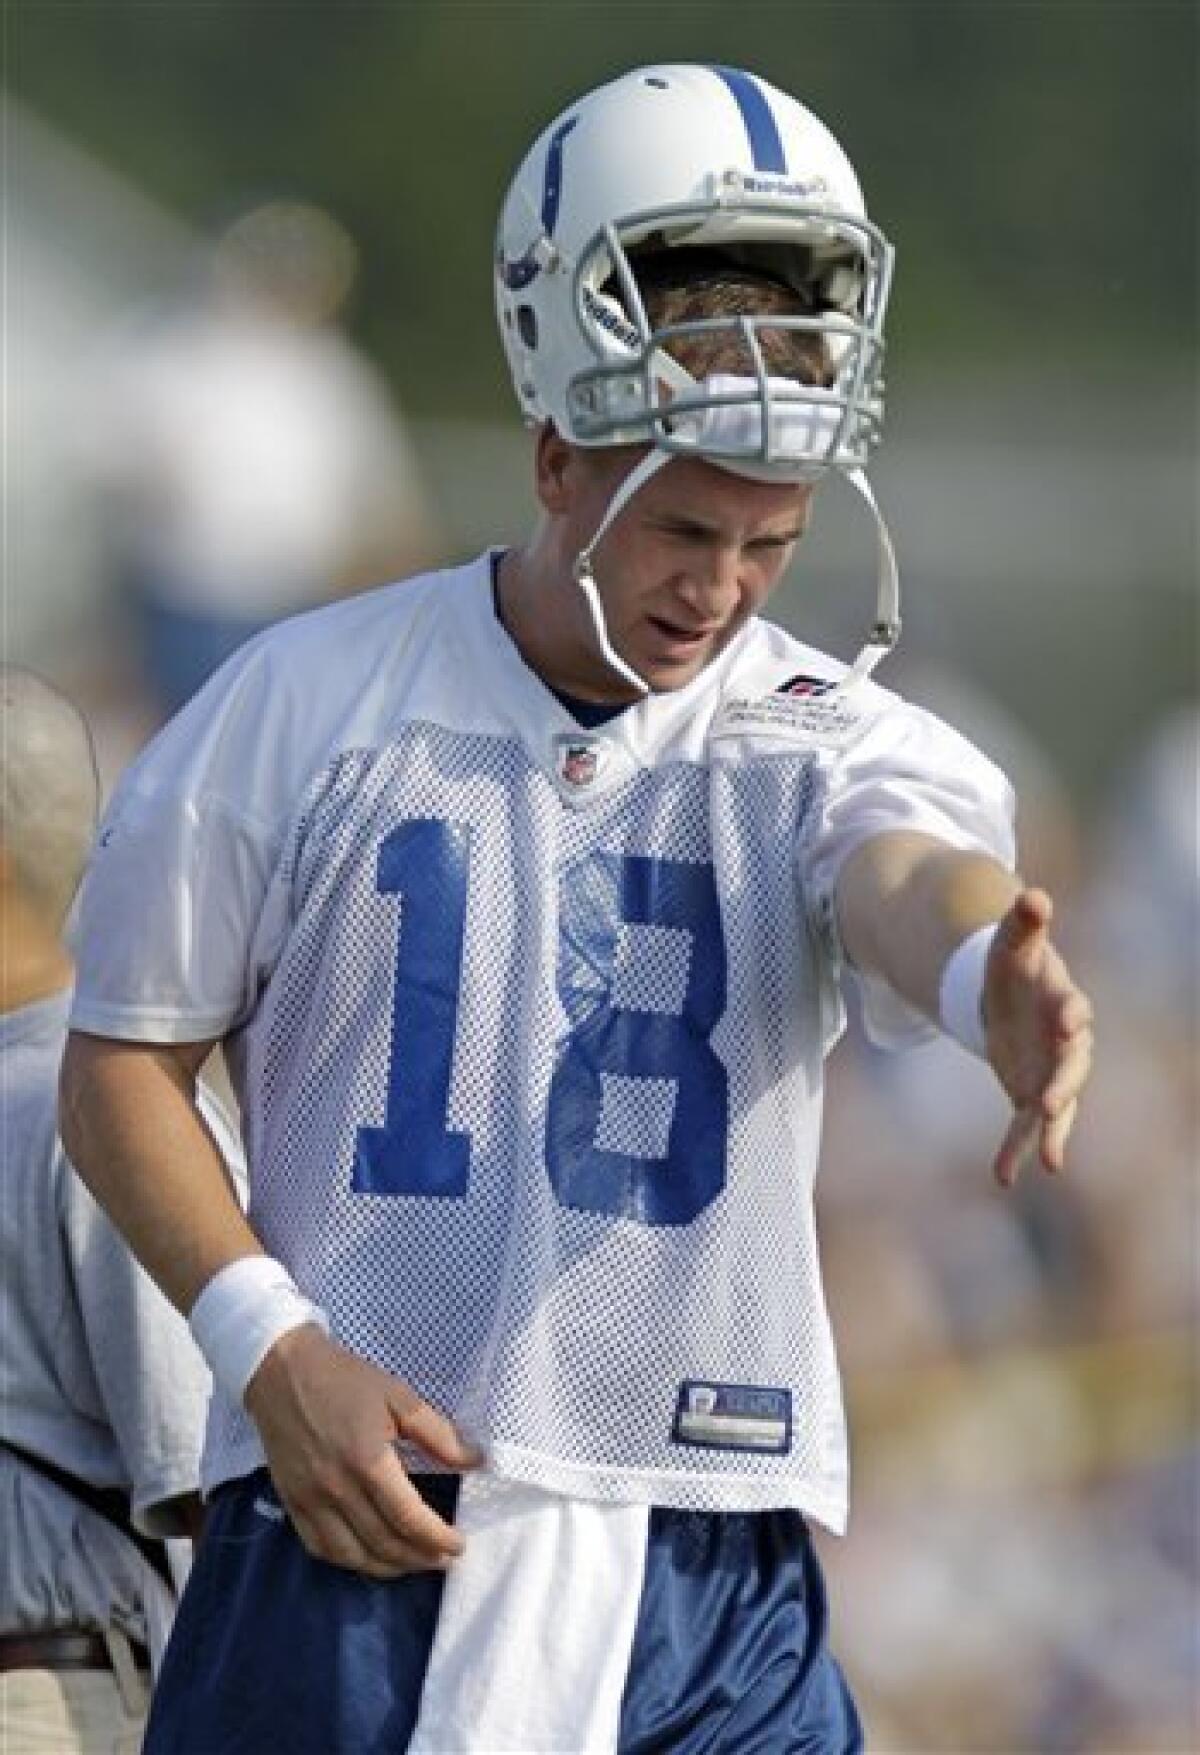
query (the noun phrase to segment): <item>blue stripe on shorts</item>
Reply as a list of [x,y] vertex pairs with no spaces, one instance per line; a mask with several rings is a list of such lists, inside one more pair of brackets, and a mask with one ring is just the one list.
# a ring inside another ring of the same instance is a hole
[[[432,1572],[381,1583],[311,1558],[296,1537],[264,1470],[220,1490],[214,1499],[155,1692],[143,1755],[403,1755],[412,1734],[441,1595],[442,1575]],[[804,1521],[796,1512],[713,1514],[658,1509],[651,1514],[645,1579],[621,1714],[619,1755],[857,1755],[864,1748],[857,1713],[826,1643],[826,1603],[820,1571]],[[456,1477],[420,1477],[420,1490],[443,1516],[451,1515],[457,1492]],[[587,1614],[587,1580],[581,1578],[575,1610]]]

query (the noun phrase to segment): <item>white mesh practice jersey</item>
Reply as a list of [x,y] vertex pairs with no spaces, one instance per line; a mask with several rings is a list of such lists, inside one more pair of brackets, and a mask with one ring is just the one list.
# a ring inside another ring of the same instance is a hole
[[[684,690],[641,700],[599,729],[585,730],[526,666],[493,614],[489,556],[365,596],[281,625],[241,652],[157,738],[120,784],[84,886],[74,1027],[97,1034],[166,1042],[226,1036],[245,1121],[253,1225],[350,1347],[402,1377],[483,1447],[500,1475],[580,1496],[732,1510],[794,1505],[837,1528],[844,1522],[847,1463],[839,1382],[820,1281],[812,1206],[824,1057],[842,1022],[832,888],[845,855],[874,833],[908,827],[1012,861],[1010,789],[996,769],[946,726],[871,683],[827,700],[821,688],[841,667],[758,621]],[[205,1473],[210,1486],[263,1460],[255,1431],[241,1408],[215,1405]],[[878,988],[866,1007],[881,1040],[914,1038],[929,1026]]]

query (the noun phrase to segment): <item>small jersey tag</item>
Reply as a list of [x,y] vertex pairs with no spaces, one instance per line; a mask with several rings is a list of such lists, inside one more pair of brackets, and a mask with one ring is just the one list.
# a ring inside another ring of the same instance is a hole
[[794,745],[841,748],[853,741],[865,726],[865,713],[850,694],[822,693],[798,694],[786,690],[755,697],[734,697],[726,700],[714,718],[710,734],[711,739],[741,736],[759,737]]
[[791,1393],[785,1389],[688,1380],[681,1384],[671,1438],[677,1443],[733,1451],[786,1454],[791,1448]]

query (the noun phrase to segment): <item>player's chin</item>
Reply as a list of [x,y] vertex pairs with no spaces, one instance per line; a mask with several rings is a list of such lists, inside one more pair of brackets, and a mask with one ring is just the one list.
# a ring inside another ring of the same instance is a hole
[[669,651],[664,651],[662,643],[643,654],[639,671],[654,692],[674,692],[686,687],[709,666],[725,642],[707,638]]
[[645,664],[640,672],[654,694],[676,692],[688,686],[707,666],[711,660],[707,659],[687,664]]

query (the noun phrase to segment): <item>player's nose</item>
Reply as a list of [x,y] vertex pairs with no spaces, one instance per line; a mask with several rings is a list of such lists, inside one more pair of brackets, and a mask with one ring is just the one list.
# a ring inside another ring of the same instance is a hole
[[715,545],[698,558],[679,581],[678,588],[681,599],[699,621],[719,620],[735,606],[742,593],[741,551],[734,545]]

